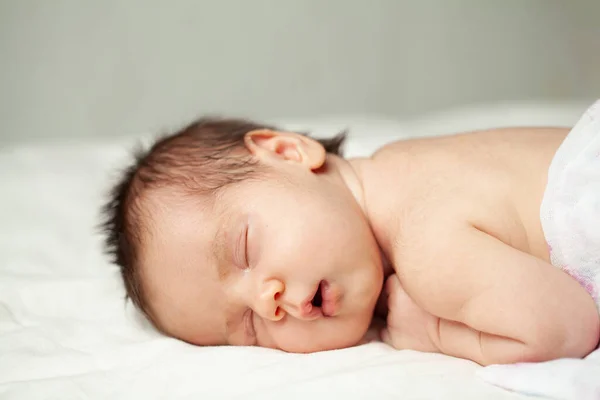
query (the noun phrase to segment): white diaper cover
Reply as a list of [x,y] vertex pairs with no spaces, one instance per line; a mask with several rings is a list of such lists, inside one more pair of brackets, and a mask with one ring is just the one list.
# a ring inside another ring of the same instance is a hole
[[572,129],[558,149],[549,167],[548,180],[541,207],[541,223],[549,249],[552,264],[564,270],[582,285],[594,299],[600,312],[600,99],[586,110],[584,114]]

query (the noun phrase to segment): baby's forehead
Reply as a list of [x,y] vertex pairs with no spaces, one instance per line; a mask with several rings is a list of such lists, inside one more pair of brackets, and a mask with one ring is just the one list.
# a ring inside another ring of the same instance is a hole
[[149,302],[155,318],[164,331],[171,335],[186,341],[198,344],[223,344],[225,340],[224,335],[226,323],[226,319],[228,312],[220,300],[224,298],[224,294],[215,279],[211,278],[208,271],[194,274],[187,270],[181,271],[172,271],[168,274],[172,279],[162,279],[154,281],[153,289],[149,296]]
[[186,227],[190,219],[198,219],[207,224],[212,220],[219,217],[221,213],[214,200],[213,196],[197,193],[174,186],[166,186],[146,191],[141,197],[138,208],[141,210],[140,215],[150,234],[158,234],[165,230],[169,230],[177,227],[181,228]]
[[[179,190],[171,190],[165,187],[147,194],[145,204],[145,226],[140,252],[145,264],[145,269],[155,269],[162,274],[167,267],[175,264],[183,268],[191,264],[193,257],[196,264],[201,261],[214,264],[216,260],[223,258],[223,250],[219,247],[226,247],[225,243],[235,228],[237,221],[243,213],[241,203],[245,203],[244,196],[240,196],[234,188],[228,188],[229,194],[208,195],[189,193],[183,193]],[[236,204],[236,199],[242,202]]]
[[144,234],[141,241],[140,254],[140,262],[147,282],[151,287],[169,285],[181,277],[194,278],[197,274],[209,278],[211,267],[214,262],[213,249],[219,229],[220,224],[211,211],[210,207],[206,207],[200,202],[194,201],[169,194],[162,194],[149,202],[149,206],[146,215]]
[[145,241],[146,243],[159,241],[164,244],[169,244],[168,238],[177,238],[181,235],[190,238],[186,235],[202,233],[211,228],[214,224],[215,219],[219,218],[219,213],[215,210],[214,203],[205,197],[196,196],[167,188],[163,188],[147,193],[140,206],[143,210],[140,216],[143,218],[142,225],[146,225],[144,230],[148,237]]

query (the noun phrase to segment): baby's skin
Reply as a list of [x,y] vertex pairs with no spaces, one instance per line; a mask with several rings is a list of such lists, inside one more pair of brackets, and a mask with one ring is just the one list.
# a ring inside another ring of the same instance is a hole
[[327,153],[319,142],[302,135],[283,131],[257,130],[245,134],[245,148],[266,172],[255,178],[229,185],[210,198],[185,196],[167,188],[152,190],[143,201],[151,221],[140,254],[141,271],[154,318],[163,332],[197,345],[257,345],[292,352],[311,352],[348,347],[360,343],[373,319],[378,299],[387,322],[380,337],[393,347],[445,354],[475,361],[482,365],[585,356],[598,345],[600,326],[598,311],[588,292],[562,270],[550,264],[549,252],[540,223],[540,208],[551,159],[569,130],[560,128],[515,128],[473,132],[433,138],[405,140],[386,145],[369,158],[346,159]]

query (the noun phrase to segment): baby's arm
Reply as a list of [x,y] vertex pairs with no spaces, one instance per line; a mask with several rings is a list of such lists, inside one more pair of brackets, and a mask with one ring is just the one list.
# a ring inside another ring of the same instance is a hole
[[415,303],[426,311],[440,318],[438,326],[430,331],[431,339],[442,353],[472,360],[482,365],[545,360],[563,357],[583,357],[597,346],[600,327],[598,312],[592,299],[578,283],[560,270],[534,257],[506,245],[495,238],[469,226],[458,232],[453,233],[445,243],[435,245],[436,252],[428,256],[423,268],[416,269],[405,267],[397,270],[405,290]]

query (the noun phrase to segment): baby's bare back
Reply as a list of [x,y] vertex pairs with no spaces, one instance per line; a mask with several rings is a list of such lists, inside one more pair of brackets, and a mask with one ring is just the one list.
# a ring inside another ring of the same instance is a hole
[[[385,250],[394,253],[390,243],[401,244],[400,248],[409,252],[416,237],[425,232],[422,228],[426,226],[464,221],[493,236],[510,246],[548,261],[549,256],[540,221],[540,207],[546,184],[548,168],[554,154],[570,130],[566,128],[512,128],[476,132],[440,137],[400,141],[387,145],[374,155],[374,173],[368,177],[367,202],[373,205],[368,211],[376,234]],[[433,241],[446,240],[435,236],[428,239]]]

